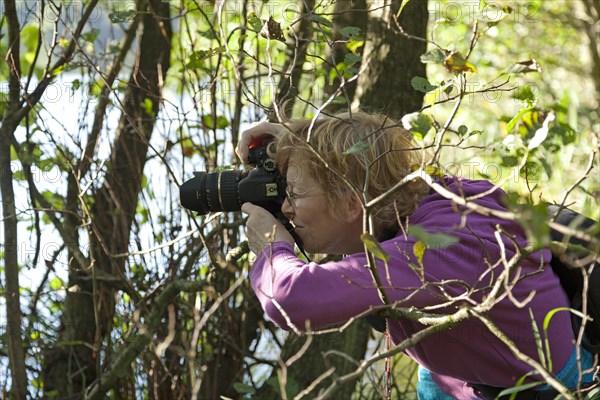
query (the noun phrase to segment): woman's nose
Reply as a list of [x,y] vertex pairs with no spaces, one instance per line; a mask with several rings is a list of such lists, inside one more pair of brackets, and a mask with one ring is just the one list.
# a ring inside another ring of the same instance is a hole
[[283,202],[281,208],[281,210],[286,217],[291,220],[293,219],[294,210],[289,199],[286,196],[286,198]]

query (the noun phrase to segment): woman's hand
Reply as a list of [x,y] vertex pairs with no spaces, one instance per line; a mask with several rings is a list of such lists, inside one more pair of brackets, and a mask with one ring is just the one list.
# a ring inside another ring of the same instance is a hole
[[290,234],[281,223],[273,215],[263,208],[250,203],[244,203],[240,209],[249,216],[246,225],[247,230],[246,232],[249,248],[253,253],[258,254],[268,245],[273,242],[280,241],[285,241],[294,244],[294,240]]
[[235,151],[242,162],[247,164],[248,152],[248,148],[250,144],[254,139],[270,137],[277,137],[283,133],[285,129],[284,125],[264,121],[257,123],[250,128],[242,132],[241,136]]

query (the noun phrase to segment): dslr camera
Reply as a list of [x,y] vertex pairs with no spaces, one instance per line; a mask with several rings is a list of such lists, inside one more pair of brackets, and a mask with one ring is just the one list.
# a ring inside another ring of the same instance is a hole
[[286,182],[284,177],[280,174],[276,163],[269,155],[268,148],[274,142],[256,141],[250,144],[249,149],[248,162],[257,166],[250,170],[243,170],[215,172],[194,172],[194,177],[180,185],[180,201],[182,206],[190,210],[195,211],[202,215],[212,212],[221,211],[240,211],[242,203],[249,202],[264,208],[277,217],[281,214],[280,209],[285,197]]

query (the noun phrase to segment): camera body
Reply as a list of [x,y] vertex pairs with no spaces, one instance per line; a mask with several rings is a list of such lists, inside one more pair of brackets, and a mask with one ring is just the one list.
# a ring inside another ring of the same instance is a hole
[[286,185],[285,178],[281,175],[275,162],[268,154],[269,143],[261,142],[255,142],[250,145],[248,159],[249,163],[257,166],[251,170],[212,172],[194,172],[194,177],[180,185],[180,201],[182,206],[190,210],[195,211],[202,215],[217,211],[240,211],[242,203],[249,202],[264,208],[274,215],[278,214],[285,197],[285,191]]

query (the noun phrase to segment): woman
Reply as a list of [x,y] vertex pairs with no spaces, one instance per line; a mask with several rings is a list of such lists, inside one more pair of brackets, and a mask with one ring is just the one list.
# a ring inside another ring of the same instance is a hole
[[[242,211],[248,214],[247,233],[250,248],[258,256],[249,274],[252,286],[268,317],[285,329],[316,329],[345,322],[383,305],[382,298],[399,307],[414,307],[434,314],[449,315],[465,307],[479,304],[489,295],[496,280],[514,260],[519,260],[486,316],[528,357],[551,366],[551,372],[569,388],[577,387],[579,376],[569,312],[557,312],[548,327],[549,359],[541,362],[531,322],[532,315],[540,332],[546,316],[554,309],[569,306],[568,300],[548,263],[552,255],[547,249],[523,255],[527,242],[524,232],[516,222],[477,212],[434,191],[421,179],[411,180],[375,206],[369,221],[370,233],[378,238],[386,263],[378,259],[377,264],[381,284],[378,289],[369,270],[364,241],[363,205],[383,194],[424,163],[421,152],[412,142],[409,133],[384,116],[357,112],[321,117],[316,120],[286,121],[283,125],[262,123],[244,132],[237,150],[242,160],[246,157],[248,144],[255,138],[270,135],[276,137],[276,161],[287,180],[288,196],[281,210],[293,223],[308,252],[348,255],[339,261],[320,264],[308,263],[295,256],[293,238],[269,212],[250,203],[242,205]],[[477,318],[470,318],[449,329],[430,335],[405,352],[420,364],[418,391],[419,399],[484,399],[487,386],[508,389],[528,374],[527,382],[544,381],[531,365],[517,359],[508,347]],[[478,207],[502,212],[505,193],[488,182],[449,177],[437,179],[437,184]],[[387,318],[387,329],[395,344],[424,329],[424,325],[407,319]],[[430,234],[445,234],[451,245],[437,248],[418,245],[413,225]],[[591,355],[582,349],[584,368],[592,366]],[[541,384],[536,389],[551,395],[549,386]]]

